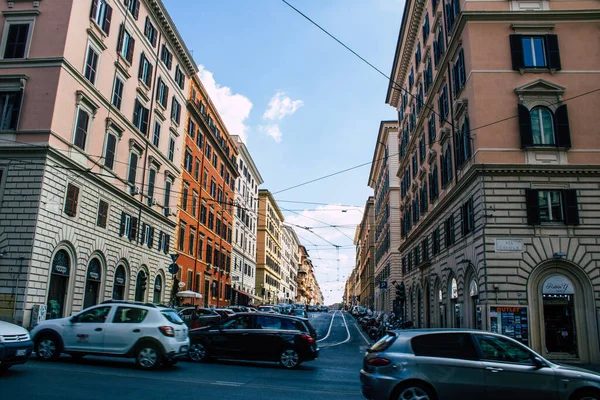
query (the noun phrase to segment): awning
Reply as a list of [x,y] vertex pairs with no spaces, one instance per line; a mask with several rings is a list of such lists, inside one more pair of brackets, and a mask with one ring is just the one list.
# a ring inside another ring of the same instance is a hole
[[202,294],[194,292],[190,290],[185,290],[187,291],[183,291],[177,292],[176,297],[189,298],[202,298]]
[[261,298],[246,292],[238,289],[234,289],[234,291],[235,291],[246,296],[250,298],[252,298],[256,300],[261,300]]

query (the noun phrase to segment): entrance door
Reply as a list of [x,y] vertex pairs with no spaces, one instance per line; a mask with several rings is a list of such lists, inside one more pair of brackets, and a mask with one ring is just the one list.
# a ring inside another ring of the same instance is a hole
[[578,349],[576,337],[576,326],[574,314],[574,289],[572,284],[566,277],[557,275],[549,277],[544,283],[542,287],[543,304],[545,339],[545,348],[547,353],[564,353],[577,357],[578,355]]

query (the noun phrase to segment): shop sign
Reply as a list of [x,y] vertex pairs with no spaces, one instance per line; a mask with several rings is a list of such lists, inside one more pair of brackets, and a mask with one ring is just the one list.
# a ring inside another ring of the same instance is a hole
[[118,285],[124,285],[124,278],[122,277],[116,277],[115,280]]
[[88,267],[88,279],[94,281],[100,281],[100,275],[101,277],[100,270],[100,264],[98,260],[99,259],[93,258]]
[[523,243],[522,239],[495,239],[495,252],[523,252]]
[[231,279],[232,282],[236,282],[239,281],[239,276],[232,276]]
[[557,275],[549,277],[543,284],[542,291],[543,294],[574,294],[574,288],[572,282],[563,276]]
[[496,333],[502,334],[521,342],[526,345],[528,345],[528,321],[527,306],[490,306],[489,319],[490,317],[490,331]]
[[68,273],[68,266],[60,265],[54,265],[53,272],[59,274],[63,275],[67,275]]
[[160,283],[156,283],[155,285],[155,289],[156,291],[160,291],[161,289],[161,285]]

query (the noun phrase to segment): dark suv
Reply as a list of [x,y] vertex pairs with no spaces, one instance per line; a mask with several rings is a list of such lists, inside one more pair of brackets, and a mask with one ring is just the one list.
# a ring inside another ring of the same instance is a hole
[[191,330],[190,335],[191,344],[189,352],[189,359],[199,362],[211,358],[221,358],[264,361],[277,361],[284,367],[290,369],[299,366],[302,362],[312,360],[318,357],[317,335],[315,330],[305,318],[266,313],[239,313],[220,323],[212,326]]

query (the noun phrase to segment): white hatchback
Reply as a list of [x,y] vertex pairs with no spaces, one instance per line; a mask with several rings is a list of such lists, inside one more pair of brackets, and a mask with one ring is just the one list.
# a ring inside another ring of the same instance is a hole
[[186,356],[189,346],[188,328],[175,310],[146,303],[119,301],[108,301],[89,308],[71,317],[41,321],[31,332],[35,351],[41,360],[56,360],[62,352],[78,358],[88,355],[110,356],[135,358],[138,366],[143,369],[151,369],[161,364],[174,365],[178,359]]

